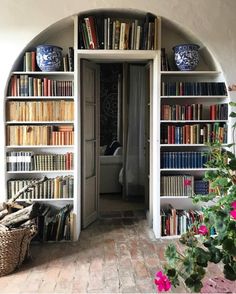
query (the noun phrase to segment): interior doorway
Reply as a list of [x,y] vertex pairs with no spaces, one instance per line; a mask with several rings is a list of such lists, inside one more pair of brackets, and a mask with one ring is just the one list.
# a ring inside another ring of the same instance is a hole
[[135,63],[104,63],[100,64],[100,138],[99,171],[99,211],[101,216],[110,212],[119,211],[142,210],[148,210],[149,198],[148,184],[145,183],[148,177],[145,173],[148,171],[149,153],[146,149],[149,138],[148,130],[149,126],[148,99],[148,73],[146,63]]
[[82,61],[82,69],[81,73],[82,85],[81,89],[82,97],[82,172],[82,227],[84,228],[105,212],[140,210],[149,210],[149,147],[150,137],[149,133],[150,119],[150,88],[151,62],[107,62]]

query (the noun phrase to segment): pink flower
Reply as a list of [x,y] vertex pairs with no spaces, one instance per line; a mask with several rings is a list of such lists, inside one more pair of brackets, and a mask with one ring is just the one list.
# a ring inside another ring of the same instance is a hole
[[184,186],[190,186],[192,182],[190,179],[184,179]]
[[201,225],[198,229],[198,233],[205,236],[206,235],[208,234],[208,229],[205,225]]
[[233,209],[230,213],[231,217],[236,220],[236,208],[234,211]]
[[235,209],[236,209],[236,201],[235,201],[231,203],[231,207]]
[[162,292],[163,291],[167,291],[171,288],[171,284],[167,276],[165,275],[160,271],[156,273],[156,277],[154,281],[157,287],[158,291]]

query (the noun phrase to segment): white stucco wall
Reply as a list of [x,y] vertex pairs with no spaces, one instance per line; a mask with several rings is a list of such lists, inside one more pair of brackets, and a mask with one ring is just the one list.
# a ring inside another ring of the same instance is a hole
[[[146,1],[136,0],[115,0],[111,1],[107,0],[90,0],[86,1],[78,0],[9,0],[0,0],[0,54],[1,58],[0,73],[0,131],[2,135],[4,129],[3,118],[3,101],[5,94],[6,85],[12,66],[19,54],[35,36],[54,23],[68,16],[92,9],[112,8],[127,9],[131,8],[144,11],[148,11],[171,20],[182,26],[184,26],[204,44],[214,55],[220,64],[225,74],[227,84],[236,83],[236,28],[236,0],[150,0]],[[3,178],[4,170],[3,135],[0,144],[0,187],[4,187]]]

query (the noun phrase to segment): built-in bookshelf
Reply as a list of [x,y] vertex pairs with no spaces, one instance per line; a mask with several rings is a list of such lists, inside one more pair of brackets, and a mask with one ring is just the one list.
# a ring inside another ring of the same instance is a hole
[[[74,44],[73,19],[63,35],[59,36],[57,44],[63,48],[63,58],[60,70],[53,72],[43,72],[37,67],[36,56],[36,46],[41,43],[33,43],[19,58],[9,80],[7,95],[5,99],[5,118],[6,186],[6,198],[10,199],[25,186],[46,176],[47,180],[30,190],[24,193],[19,197],[18,201],[35,201],[46,204],[48,208],[38,220],[39,226],[38,240],[43,241],[50,241],[73,240],[77,238],[75,234],[76,218],[77,213],[75,208],[74,167],[75,169],[74,150],[75,143],[74,136],[75,104],[74,65]],[[52,42],[55,37],[51,36]]]
[[[228,105],[229,99],[223,74],[219,65],[203,45],[200,51],[200,63],[195,71],[183,72],[177,70],[173,61],[172,47],[177,44],[193,42],[192,38],[164,19],[149,13],[139,13],[135,11],[106,11],[81,13],[52,27],[32,42],[17,61],[11,75],[5,100],[5,117],[6,199],[11,196],[28,181],[33,181],[45,175],[49,178],[39,189],[25,195],[18,201],[30,200],[49,203],[60,208],[68,204],[66,215],[71,215],[68,211],[73,213],[73,221],[67,220],[73,227],[73,239],[77,239],[81,230],[81,219],[84,197],[82,186],[86,177],[83,173],[83,160],[88,154],[82,143],[86,113],[83,113],[83,103],[87,104],[95,114],[95,103],[90,101],[85,103],[82,96],[82,88],[83,72],[81,68],[82,60],[86,59],[93,63],[100,62],[119,63],[132,62],[150,64],[150,100],[148,106],[150,124],[149,145],[149,222],[153,229],[156,237],[173,237],[184,232],[191,223],[202,218],[198,207],[194,206],[191,199],[192,194],[206,194],[209,190],[209,183],[202,180],[206,168],[207,154],[207,143],[218,141],[224,144],[228,143],[229,132],[228,123]],[[59,72],[41,72],[37,67],[35,49],[38,44],[53,44],[63,48],[63,62]],[[45,234],[40,237],[44,240],[61,240],[61,231],[55,236],[55,230],[51,228],[52,236]],[[92,123],[88,123],[88,129],[91,130]],[[92,146],[94,140],[88,139]]]
[[166,64],[170,64],[165,56],[162,67],[167,70],[161,72],[160,109],[160,130],[160,158],[161,162],[160,177],[161,181],[160,188],[161,232],[162,237],[178,235],[185,232],[188,227],[201,215],[197,208],[189,210],[192,201],[191,198],[194,194],[207,194],[211,192],[210,183],[203,180],[204,174],[208,169],[205,165],[209,158],[207,154],[207,144],[218,142],[224,144],[228,144],[228,96],[226,86],[222,75],[219,71],[184,72],[170,71]]

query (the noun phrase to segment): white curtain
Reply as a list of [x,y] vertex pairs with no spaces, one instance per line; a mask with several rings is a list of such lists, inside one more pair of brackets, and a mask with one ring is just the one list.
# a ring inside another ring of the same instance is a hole
[[127,143],[126,149],[125,168],[125,174],[126,196],[139,196],[144,195],[145,167],[145,157],[144,153],[145,141],[145,109],[146,87],[146,81],[145,66],[141,65],[130,65],[129,83],[129,87],[128,120]]

